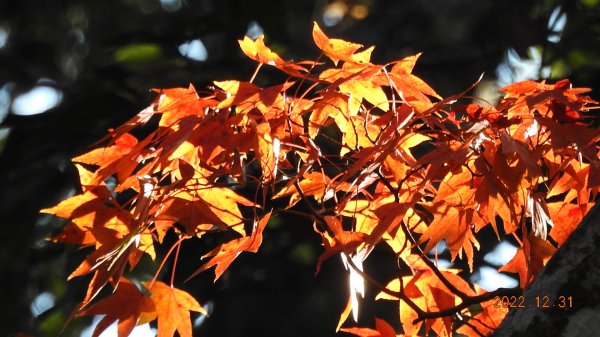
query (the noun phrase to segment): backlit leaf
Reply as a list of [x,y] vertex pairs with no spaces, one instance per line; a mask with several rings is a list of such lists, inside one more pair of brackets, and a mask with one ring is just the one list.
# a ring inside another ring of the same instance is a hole
[[113,323],[118,321],[118,337],[128,337],[136,325],[144,323],[140,321],[140,316],[145,315],[152,315],[156,309],[153,301],[141,293],[135,285],[127,279],[122,279],[114,293],[95,304],[91,307],[80,313],[80,315],[105,315],[94,329],[93,337],[97,337]]
[[147,282],[143,283],[151,294],[151,299],[155,306],[155,311],[158,322],[158,337],[173,337],[176,331],[182,337],[192,337],[192,328],[190,316],[190,311],[199,312],[207,316],[208,314],[205,309],[188,293],[182,290],[173,287],[159,281],[153,283]]
[[363,47],[362,45],[353,43],[338,39],[330,39],[325,35],[316,22],[313,24],[313,38],[316,44],[323,52],[326,55],[337,65],[340,60],[345,61],[361,63],[365,63],[365,57],[359,54],[358,56],[354,55],[357,50]]

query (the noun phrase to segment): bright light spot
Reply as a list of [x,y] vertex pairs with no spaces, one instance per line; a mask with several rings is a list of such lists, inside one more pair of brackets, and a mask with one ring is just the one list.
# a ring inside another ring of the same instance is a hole
[[442,240],[443,241],[439,241],[436,245],[428,254],[430,256],[430,260],[432,260],[438,268],[442,269],[446,269],[451,267],[452,266],[452,262],[448,260],[444,259],[435,259],[436,253],[437,251],[437,254],[441,254],[445,252],[448,248],[446,241]]
[[529,58],[525,59],[521,58],[515,50],[511,48],[507,52],[503,62],[496,68],[496,73],[500,88],[511,83],[527,80],[537,80],[542,63],[540,50],[530,47],[528,50]]
[[488,253],[484,256],[484,261],[492,265],[497,266],[501,266],[505,265],[514,257],[516,253],[518,248],[506,241],[501,241],[492,251]]
[[551,70],[552,70],[551,66],[546,66],[541,69],[541,74],[542,78],[549,78],[551,74]]
[[14,85],[13,83],[10,83],[6,84],[0,88],[0,122],[1,124],[8,114],[11,102],[11,97],[10,92],[14,89]]
[[50,309],[54,306],[55,302],[55,297],[52,293],[48,292],[44,292],[35,297],[30,306],[30,309],[33,315],[36,317],[41,314]]
[[436,266],[440,269],[447,269],[451,267],[452,266],[452,262],[448,260],[444,259],[438,259],[437,262],[435,260],[434,262]]
[[348,263],[348,258],[350,258],[358,270],[363,271],[363,265],[362,260],[360,255],[356,255],[352,257],[348,257],[345,253],[340,254],[345,267],[350,272],[349,279],[349,284],[353,317],[356,323],[358,320],[359,306],[358,297],[359,293],[363,299],[365,292],[364,280],[361,274],[360,274]]
[[42,113],[59,105],[62,100],[63,95],[62,92],[54,88],[46,86],[37,86],[28,92],[18,95],[14,100],[12,107],[12,112],[17,115],[26,116]]
[[246,32],[246,36],[254,40],[264,33],[264,31],[262,27],[255,21],[250,22],[250,23]]
[[[203,314],[200,314],[193,322],[193,327],[196,328],[203,324],[203,323],[207,317]],[[213,303],[209,301],[203,304],[203,307],[209,315],[212,313],[213,309]]]
[[160,0],[161,5],[163,9],[164,10],[168,12],[175,12],[182,8],[182,1],[180,0]]
[[538,121],[534,119],[533,123],[528,127],[525,133],[525,136],[529,138],[534,136],[538,133],[539,129],[539,127],[537,122]]
[[178,49],[181,55],[193,60],[198,61],[203,61],[207,60],[208,55],[207,50],[204,45],[200,39],[196,39],[184,43],[179,46]]
[[549,42],[555,43],[559,42],[561,38],[561,34],[563,31],[567,21],[566,13],[562,11],[561,7],[556,7],[553,11],[550,16],[548,22],[548,29],[551,33],[547,38]]
[[348,11],[348,7],[345,3],[340,1],[337,1],[328,5],[327,5],[323,13],[323,22],[325,26],[334,26],[341,22]]
[[440,254],[444,252],[447,248],[448,247],[446,242],[443,240],[441,241],[440,241],[436,244],[435,248],[430,251],[429,252],[428,254],[432,256],[434,256],[437,250],[437,254]]
[[0,26],[0,49],[2,49],[6,44],[8,39],[9,33],[8,29],[5,28]]
[[280,142],[278,138],[274,138],[273,141],[273,152],[275,160],[275,163],[273,171],[273,178],[275,179],[277,174],[279,158],[280,150]]
[[561,36],[558,34],[553,33],[548,35],[547,40],[552,43],[556,43],[560,42]]
[[519,284],[517,280],[509,276],[497,272],[494,268],[483,266],[473,275],[472,280],[474,282],[480,287],[488,291],[493,291],[499,288],[510,288],[515,287]]
[[[128,337],[154,337],[157,333],[156,329],[151,328],[150,325],[147,323],[135,327],[131,333]],[[82,331],[80,337],[91,337],[95,328],[100,321],[103,316],[95,316],[92,325]],[[107,328],[104,332],[99,335],[99,337],[118,337],[117,321]]]

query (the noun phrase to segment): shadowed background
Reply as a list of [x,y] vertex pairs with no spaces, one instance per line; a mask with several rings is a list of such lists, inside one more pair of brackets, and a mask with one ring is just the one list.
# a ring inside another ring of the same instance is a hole
[[[485,71],[480,94],[491,95],[502,84],[527,78],[569,78],[577,86],[600,88],[600,9],[598,0],[559,1],[375,0],[300,1],[188,0],[130,0],[96,1],[4,0],[0,2],[0,234],[0,274],[4,285],[0,290],[0,336],[22,331],[38,336],[56,336],[78,300],[82,299],[86,280],[65,281],[67,276],[86,254],[66,246],[47,243],[44,239],[65,223],[37,211],[77,192],[77,176],[68,159],[87,150],[90,144],[146,106],[154,98],[149,88],[195,85],[200,89],[214,80],[249,79],[256,65],[240,52],[237,41],[246,34],[254,38],[263,32],[268,45],[286,59],[299,60],[318,56],[311,37],[312,21],[317,21],[328,35],[375,47],[374,62],[385,62],[424,51],[415,72],[443,96],[465,90]],[[346,275],[339,260],[334,258],[325,263],[320,274],[314,277],[314,262],[321,251],[320,240],[305,222],[287,219],[274,223],[265,234],[265,242],[258,255],[242,255],[214,286],[210,272],[182,286],[213,311],[209,319],[196,318],[195,334],[205,336],[333,336],[337,320],[347,298]],[[201,264],[198,258],[206,247],[185,247],[178,269],[179,283]],[[384,282],[396,273],[382,268],[391,257],[385,251],[377,252],[367,262],[367,271]],[[361,324],[372,325],[373,315],[398,321],[385,302],[376,307],[367,301]],[[78,336],[91,325],[89,319],[74,319],[62,336]],[[477,266],[495,265],[478,254]],[[258,83],[268,83],[271,72],[262,72]],[[150,276],[153,269],[149,264],[145,269]],[[486,269],[479,269],[480,279]]]

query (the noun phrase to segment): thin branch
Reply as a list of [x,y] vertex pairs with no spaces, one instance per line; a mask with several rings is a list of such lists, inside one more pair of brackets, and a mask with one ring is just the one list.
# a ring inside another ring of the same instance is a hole
[[481,337],[485,337],[485,335],[478,330],[474,325],[466,321],[463,322],[463,323],[471,328],[477,335]]
[[323,216],[319,211],[314,208],[312,204],[308,201],[308,199],[304,193],[298,181],[299,180],[294,180],[294,185],[298,192],[300,196],[305,202],[312,214],[314,215],[315,219],[327,229],[328,229],[328,226],[326,226],[326,222]]
[[498,296],[517,296],[522,293],[522,289],[517,287],[515,288],[498,288],[497,290],[479,295],[467,297],[463,302],[458,305],[454,307],[439,311],[431,312],[426,312],[421,316],[420,316],[412,323],[415,323],[427,319],[438,318],[452,315],[459,312],[463,309],[467,308],[472,305],[481,303],[492,299]]
[[376,171],[376,173],[379,177],[381,182],[385,185],[394,196],[394,199],[396,203],[400,203],[400,199],[398,193],[398,189],[394,188],[386,177],[382,174],[381,170],[382,166],[380,166]]

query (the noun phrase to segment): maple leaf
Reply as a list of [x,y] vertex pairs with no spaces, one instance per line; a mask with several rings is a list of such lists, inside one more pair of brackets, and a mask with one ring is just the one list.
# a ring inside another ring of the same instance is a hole
[[269,123],[261,123],[256,126],[257,139],[256,137],[256,151],[263,174],[263,179],[268,182],[274,179],[277,173],[276,171],[279,158],[280,146],[280,140],[272,137]]
[[202,258],[212,257],[205,264],[188,277],[188,280],[200,273],[216,265],[215,272],[215,277],[214,281],[216,282],[223,273],[240,253],[244,251],[256,253],[262,242],[263,237],[262,233],[271,215],[270,211],[257,223],[255,223],[254,229],[251,235],[233,240],[221,245],[203,256]]
[[509,312],[509,308],[501,306],[495,306],[495,300],[483,302],[481,304],[482,310],[478,311],[474,310],[469,310],[477,312],[466,319],[469,324],[465,324],[459,327],[455,332],[469,336],[487,336],[500,326],[501,323]]
[[320,74],[319,78],[333,84],[330,86],[338,86],[340,92],[348,96],[349,112],[350,116],[356,116],[360,110],[363,99],[383,111],[389,111],[389,101],[382,87],[389,85],[389,82],[379,83],[376,79],[382,68],[381,66],[367,66],[363,65],[357,66],[351,63],[345,63],[341,69],[327,69]]
[[[122,222],[127,221],[130,213],[123,209],[117,204],[108,188],[104,182],[96,183],[97,175],[83,167],[82,165],[76,164],[81,184],[83,189],[83,193],[72,196],[60,202],[56,205],[52,207],[42,209],[41,212],[51,214],[63,218],[68,219],[82,231],[87,232],[96,227],[100,227],[109,222],[112,218],[117,218]],[[116,228],[116,225],[111,228]]]
[[516,153],[520,158],[527,169],[529,175],[533,180],[541,175],[541,171],[537,162],[537,158],[535,158],[535,153],[532,152],[527,145],[522,142],[518,140],[514,139],[504,132],[500,132],[500,136],[502,143],[502,150],[504,155],[509,154]]
[[[586,181],[590,173],[590,164],[581,163],[575,160],[572,160],[563,165],[564,167],[562,171],[563,174],[557,179],[554,179],[551,184],[547,196],[549,198],[567,192],[584,190],[588,184]],[[572,200],[566,199],[566,203]]]
[[142,282],[151,294],[151,299],[155,307],[154,314],[147,317],[148,320],[158,319],[158,333],[157,337],[173,337],[176,331],[178,332],[180,337],[192,337],[192,328],[190,316],[190,311],[200,312],[208,317],[207,312],[190,294],[182,290],[173,287],[159,281],[153,282]]
[[473,258],[474,254],[473,247],[479,249],[479,244],[471,229],[475,213],[472,209],[460,210],[455,207],[446,204],[437,209],[433,212],[435,217],[433,221],[428,227],[419,240],[420,243],[428,241],[425,251],[428,252],[442,239],[446,241],[453,261],[457,255],[462,256],[462,252],[465,252],[470,269],[473,270]]
[[508,98],[518,96],[535,91],[537,89],[540,87],[540,83],[534,81],[528,80],[524,80],[526,81],[522,81],[510,84],[500,89],[499,88],[499,92],[505,93],[505,97]]
[[243,217],[239,209],[238,204],[251,207],[258,207],[258,205],[251,201],[241,196],[229,188],[219,187],[213,187],[211,188],[201,188],[195,191],[199,197],[207,203],[214,214],[218,216],[220,220],[239,233],[244,234],[243,229]]
[[128,219],[129,213],[117,207],[110,207],[106,204],[114,205],[110,199],[110,193],[105,186],[101,186],[63,200],[58,204],[49,208],[42,209],[41,212],[52,214],[70,220],[69,227],[64,229],[77,235],[71,236],[64,232],[54,237],[53,240],[68,243],[75,243],[80,244],[95,243],[95,238],[94,231],[107,225],[113,224],[112,227],[118,229],[126,227],[125,223]]
[[377,85],[367,78],[368,79],[357,79],[344,82],[345,83],[340,84],[340,92],[351,94],[351,98],[349,108],[350,113],[353,115],[357,114],[363,99],[370,103],[374,106],[384,111],[389,111],[389,104],[387,96],[381,86]]
[[153,301],[142,293],[138,289],[129,279],[122,278],[114,293],[96,303],[89,308],[79,313],[78,315],[105,315],[100,321],[94,330],[92,337],[97,337],[112,324],[118,321],[117,329],[118,331],[118,337],[127,337],[133,330],[136,325],[145,323],[149,321],[140,320],[140,316],[144,316],[151,315],[156,309]]
[[326,232],[322,234],[323,243],[326,249],[317,260],[317,272],[318,272],[323,261],[336,254],[339,253],[353,254],[358,246],[364,243],[364,241],[368,236],[368,234],[359,232],[343,230],[341,221],[335,217],[331,216],[325,216],[325,220],[333,236]]
[[412,71],[418,58],[420,57],[421,53],[415,55],[409,56],[395,63],[391,70],[387,75],[392,82],[395,88],[406,102],[420,112],[423,112],[432,107],[432,101],[426,96],[429,96],[441,99],[434,89],[430,87],[427,83],[420,78],[412,74]]
[[238,41],[243,52],[249,57],[261,63],[275,66],[275,65],[283,63],[283,59],[264,44],[264,35],[261,34],[259,37],[254,40],[251,39],[246,35],[243,40]]
[[363,337],[380,337],[381,333],[378,331],[370,328],[352,327],[350,328],[343,328],[339,331],[341,331],[358,336]]
[[517,273],[519,276],[519,284],[521,288],[527,287],[533,279],[534,276],[540,271],[557,249],[545,240],[539,238],[530,233],[527,237],[523,237],[522,245],[517,251],[514,257],[504,266],[498,269],[499,272],[508,272]]
[[[109,281],[116,287],[127,263],[133,268],[143,253],[147,253],[154,259],[154,252],[150,233],[146,230],[140,230],[135,228],[133,216],[118,205],[105,185],[101,184],[87,189],[84,193],[74,196],[63,201],[53,207],[41,210],[44,212],[68,219],[72,222],[59,234],[53,237],[54,241],[84,245],[93,245],[96,249],[70,274],[69,279],[90,273],[94,273],[82,305],[88,304]],[[82,183],[92,179],[88,171],[80,167]]]
[[[313,172],[306,172],[298,182],[300,188],[305,196],[314,196],[316,200],[320,201],[324,198],[326,193],[332,193],[333,189],[329,186],[331,179],[327,176],[319,172],[311,171]],[[273,197],[273,199],[288,196],[290,197],[288,208],[291,207],[301,200],[300,193],[292,180],[283,188],[276,193]]]
[[220,109],[228,108],[232,106],[236,106],[236,112],[245,114],[249,112],[253,109],[257,109],[264,114],[268,113],[272,110],[276,109],[280,111],[284,109],[284,101],[281,92],[284,92],[295,83],[293,82],[287,82],[283,84],[274,86],[268,88],[262,89],[251,83],[231,80],[229,81],[214,81],[215,85],[224,90],[229,95],[216,106]]
[[[458,304],[459,299],[455,295],[426,264],[422,262],[422,257],[415,255],[409,255],[404,260],[417,272],[412,276],[405,276],[400,279],[395,279],[388,283],[386,287],[390,290],[396,292],[401,292],[423,311],[438,311],[451,308]],[[420,320],[414,323],[419,317],[418,313],[404,300],[390,295],[384,292],[380,292],[375,299],[399,300],[399,306],[400,320],[402,324],[404,332],[408,335],[417,335],[424,321]],[[458,270],[452,269],[441,269],[440,272],[449,283],[459,291],[469,296],[475,295],[476,293],[463,278],[457,275]],[[425,320],[427,330],[433,329],[439,335],[450,335],[452,321],[445,317],[439,318]]]
[[557,242],[559,247],[563,245],[567,239],[577,227],[589,210],[593,207],[594,203],[589,203],[581,205],[559,202],[547,203],[549,213],[555,225],[550,232],[550,236]]
[[160,205],[161,210],[154,218],[155,221],[159,221],[165,226],[168,222],[171,226],[176,223],[184,227],[187,234],[192,235],[198,235],[211,229],[214,224],[221,224],[222,220],[213,212],[208,204],[202,200],[189,200],[181,195],[182,198],[178,197],[170,198]]
[[128,133],[126,133],[119,136],[114,140],[114,144],[107,147],[95,149],[82,155],[73,158],[73,161],[82,163],[105,166],[123,157],[131,151],[138,142],[137,138]]
[[265,45],[264,40],[264,35],[260,35],[257,39],[253,40],[246,35],[243,40],[237,40],[243,52],[250,58],[262,64],[267,64],[275,67],[293,76],[304,77],[303,74],[307,72],[306,68],[296,63],[285,61],[277,54]]
[[375,325],[376,329],[364,328],[354,327],[341,329],[341,331],[356,335],[362,337],[397,337],[394,328],[388,323],[384,320],[376,317],[375,320]]
[[328,56],[336,65],[340,60],[344,61],[360,63],[368,63],[368,59],[366,59],[365,54],[355,54],[357,50],[363,47],[363,45],[353,43],[338,39],[330,39],[325,35],[316,22],[314,22],[313,29],[313,38],[317,47],[322,50],[324,54]]
[[159,94],[159,98],[158,105],[155,112],[162,115],[158,126],[171,127],[177,124],[180,120],[190,116],[205,117],[206,108],[212,108],[216,106],[218,102],[214,97],[200,97],[192,84],[185,88],[161,89],[152,89]]
[[131,254],[138,246],[134,243],[136,238],[125,238],[121,239],[119,234],[107,229],[106,231],[107,235],[99,239],[98,247],[69,275],[68,279],[94,272],[94,274],[90,282],[84,299],[81,304],[82,308],[90,303],[99,293],[102,288],[109,282],[116,288],[120,281],[126,265]]
[[317,101],[313,107],[313,111],[310,116],[308,125],[310,137],[315,137],[320,129],[325,126],[324,122],[330,117],[338,121],[338,115],[341,115],[341,118],[349,118],[350,115],[348,105],[348,96],[334,92],[324,92],[320,100]]
[[[404,301],[383,292],[382,292],[377,295],[375,299],[399,300],[399,316],[403,331],[407,335],[417,335],[421,328],[423,321],[417,321],[418,317],[418,313]],[[416,305],[423,310],[426,306],[424,295],[418,287],[413,283],[408,284],[412,277],[407,276],[402,278],[402,280],[396,279],[391,282],[385,287],[392,291],[400,291],[402,286],[402,292]]]

